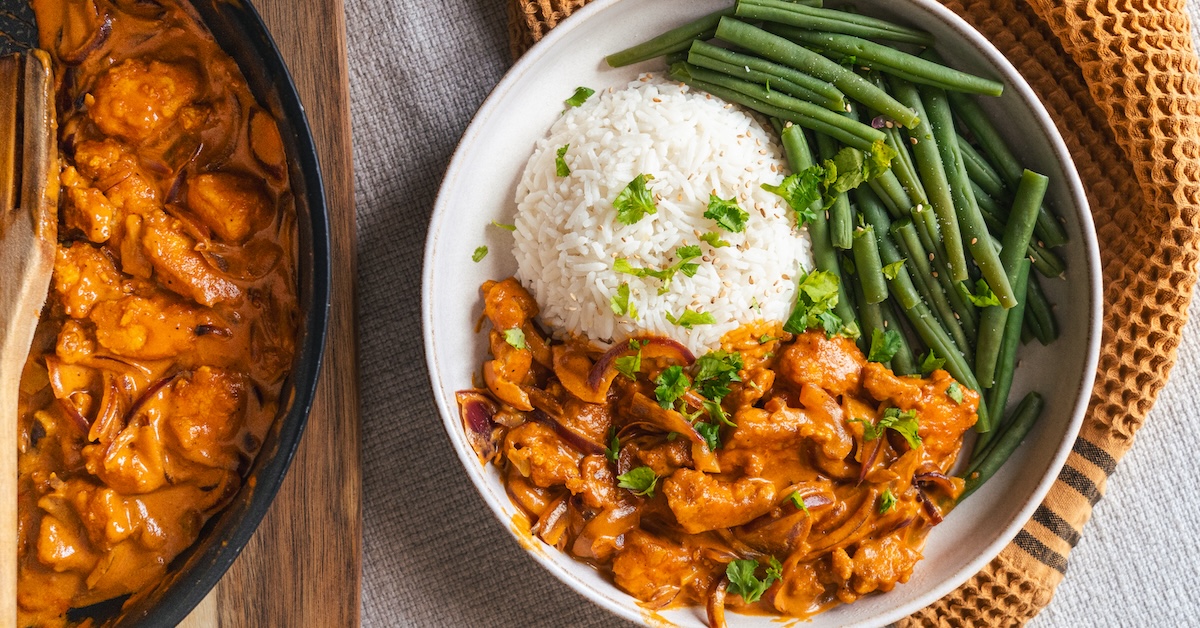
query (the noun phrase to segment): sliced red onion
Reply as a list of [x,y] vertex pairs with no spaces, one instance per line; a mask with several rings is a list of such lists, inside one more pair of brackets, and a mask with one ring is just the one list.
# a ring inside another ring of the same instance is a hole
[[875,117],[870,124],[872,128],[876,129],[880,129],[886,127],[886,121],[884,116],[880,115]]
[[588,440],[571,430],[539,408],[535,408],[529,415],[533,420],[553,428],[557,436],[579,452],[588,455],[604,455],[605,448]]

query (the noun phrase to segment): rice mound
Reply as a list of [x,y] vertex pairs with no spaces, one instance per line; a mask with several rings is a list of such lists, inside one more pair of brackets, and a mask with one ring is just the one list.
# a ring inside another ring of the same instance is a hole
[[[515,245],[519,281],[537,298],[543,319],[557,335],[580,334],[603,347],[646,333],[673,337],[698,354],[719,347],[722,335],[753,320],[784,321],[791,311],[799,273],[813,267],[807,231],[795,228],[794,214],[780,197],[761,188],[763,183],[778,184],[788,172],[779,143],[755,117],[738,107],[684,86],[646,74],[622,90],[608,90],[565,112],[534,150],[516,192]],[[704,255],[693,278],[677,272],[664,295],[660,279],[619,273],[613,269],[616,258],[626,258],[634,267],[661,269],[676,263],[678,247],[699,244]],[[648,184],[658,209],[631,226],[618,222],[613,200],[639,173],[654,177]],[[724,199],[734,198],[749,215],[744,232],[731,233],[704,216],[711,192]],[[686,309],[712,314],[717,323],[696,325],[690,330],[671,323],[666,315],[680,316]],[[639,317],[615,314],[609,302],[626,282]],[[569,145],[563,159],[572,172],[566,177],[556,176],[556,150]],[[731,246],[716,248],[700,240],[700,235],[714,231]]]

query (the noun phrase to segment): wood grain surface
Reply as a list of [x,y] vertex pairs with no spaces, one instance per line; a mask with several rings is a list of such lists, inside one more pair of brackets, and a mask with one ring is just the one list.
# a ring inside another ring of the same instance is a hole
[[360,617],[361,545],[361,469],[355,323],[356,234],[343,0],[254,0],[289,68],[304,104],[320,159],[330,217],[332,268],[332,306],[326,352],[314,405],[301,445],[283,484],[262,524],[221,582],[183,624],[188,628],[256,628],[270,626],[358,626]]

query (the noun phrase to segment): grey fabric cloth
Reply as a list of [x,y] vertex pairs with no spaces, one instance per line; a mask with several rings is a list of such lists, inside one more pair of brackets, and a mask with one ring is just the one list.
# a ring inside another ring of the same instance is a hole
[[[447,0],[435,3],[413,3],[396,0],[347,0],[347,17],[359,251],[359,316],[363,451],[364,548],[362,617],[366,626],[611,626],[624,624],[559,583],[522,551],[476,493],[450,447],[429,392],[419,315],[422,256],[426,228],[441,176],[471,116],[509,65],[503,0]],[[1200,498],[1193,478],[1200,477],[1200,461],[1192,444],[1197,420],[1193,400],[1200,396],[1200,327],[1188,326],[1177,370],[1131,453],[1119,467],[1071,559],[1069,574],[1049,608],[1034,623],[1040,627],[1073,626],[1181,625],[1200,623],[1200,612],[1193,589],[1195,557],[1200,555]]]

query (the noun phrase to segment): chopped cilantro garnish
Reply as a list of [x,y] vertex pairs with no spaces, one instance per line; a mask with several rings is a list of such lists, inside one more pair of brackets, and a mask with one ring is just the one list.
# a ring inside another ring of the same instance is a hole
[[797,509],[801,510],[807,514],[810,513],[803,499],[798,492],[793,491],[788,497],[791,502]]
[[619,487],[628,489],[637,495],[644,496],[649,498],[653,497],[656,484],[658,479],[652,468],[645,466],[635,468],[624,474],[618,476]]
[[711,451],[715,451],[721,447],[720,428],[720,423],[716,422],[696,422],[694,425],[697,431],[705,441],[708,447]]
[[879,513],[884,514],[888,512],[894,508],[896,503],[896,498],[891,491],[890,488],[885,488],[880,498]]
[[863,183],[879,176],[889,169],[890,163],[897,153],[881,140],[873,143],[872,148],[869,154],[854,148],[846,147],[842,149],[831,160],[824,161],[825,174],[824,181],[826,196],[835,196],[856,188]]
[[719,402],[707,399],[703,400],[703,407],[709,413],[710,418],[722,424],[732,427],[736,427],[736,424],[730,420]]
[[871,343],[868,355],[868,361],[883,363],[890,361],[894,357],[901,347],[901,336],[899,332],[895,330],[884,331],[879,328],[872,329],[872,336]]
[[512,232],[516,231],[516,226],[512,224],[500,223],[494,220],[490,223],[496,227]]
[[720,235],[716,232],[709,232],[701,235],[700,239],[714,248],[721,248],[730,246],[730,242],[720,239]]
[[765,344],[769,342],[782,339],[779,337],[768,335],[762,335],[758,340],[759,344]]
[[656,385],[655,394],[660,406],[666,409],[672,409],[676,401],[685,394],[692,384],[680,365],[673,365],[663,370],[655,380]]
[[505,329],[503,333],[506,343],[515,348],[521,350],[527,349],[526,338],[522,329],[518,328]]
[[654,178],[650,175],[639,173],[617,196],[612,203],[617,212],[617,220],[622,223],[628,225],[634,224],[640,220],[647,214],[656,214],[657,210],[653,197],[646,184]]
[[695,362],[698,369],[695,375],[695,386],[702,396],[718,402],[730,393],[729,383],[742,381],[738,373],[744,366],[741,353],[716,350],[702,356]]
[[838,277],[832,273],[823,271],[814,271],[801,277],[797,290],[797,297],[795,307],[784,326],[784,330],[795,334],[799,334],[810,328],[822,328],[829,337],[835,334],[842,328],[842,320],[831,311],[838,303]]
[[690,261],[702,255],[699,245],[680,246],[676,251],[676,255],[679,259],[676,263],[661,270],[634,267],[626,258],[617,258],[614,262],[614,271],[621,273],[628,274],[638,277],[655,277],[663,282],[657,294],[665,294],[669,289],[674,275],[678,272],[682,272],[685,276],[694,277],[700,266]]
[[480,246],[475,249],[472,255],[472,260],[477,263],[483,259],[488,253],[488,248],[485,244],[484,246]]
[[617,294],[610,298],[610,307],[613,313],[618,316],[627,315],[634,320],[638,320],[638,311],[635,303],[630,301],[630,289],[628,283],[623,283],[618,289]]
[[670,312],[666,313],[667,320],[675,325],[689,329],[696,325],[705,324],[716,324],[716,319],[711,313],[697,312],[690,309],[687,309],[678,317],[673,316]]
[[915,410],[902,411],[897,408],[889,408],[884,412],[884,417],[880,419],[879,426],[892,429],[901,434],[912,448],[921,447],[922,441],[918,433],[918,420]]
[[746,603],[756,603],[771,585],[782,577],[782,566],[776,558],[770,557],[765,576],[760,580],[755,574],[760,563],[753,559],[734,560],[727,565],[726,574],[729,582],[728,593],[741,596]]
[[574,94],[564,102],[569,107],[577,107],[581,105],[596,92],[588,87],[581,86],[576,88]]
[[962,295],[972,303],[978,307],[1000,306],[1001,304],[999,300],[985,280],[979,279],[976,283],[976,289],[974,294],[964,283],[958,284],[958,289]]
[[813,166],[801,172],[790,175],[782,180],[779,185],[762,184],[762,189],[775,194],[784,199],[796,214],[797,226],[803,226],[818,216],[813,205],[821,196],[819,185],[824,175],[823,169],[819,166]]
[[728,231],[737,233],[744,231],[749,214],[738,206],[736,197],[727,200],[719,198],[716,194],[710,194],[708,206],[703,216],[713,220],[720,226]]
[[894,407],[887,409],[878,423],[873,424],[869,421],[864,419],[850,419],[850,422],[857,422],[863,424],[863,437],[865,441],[872,441],[880,437],[889,428],[898,432],[906,439],[912,448],[920,447],[922,442],[918,432],[918,424],[916,412],[911,410],[903,412]]
[[958,404],[962,404],[964,401],[964,394],[961,385],[956,382],[953,382],[947,387],[946,392],[947,396]]
[[882,270],[885,277],[889,280],[895,280],[900,271],[904,266],[906,259],[903,259],[883,266]]
[[640,350],[633,355],[620,357],[614,361],[615,367],[618,372],[631,380],[637,380],[637,375],[641,369],[641,353]]
[[921,369],[922,375],[927,377],[929,375],[934,371],[943,367],[946,361],[945,359],[937,356],[932,349],[922,358]]
[[555,167],[556,165],[556,175],[559,177],[567,177],[572,173],[569,167],[566,163],[564,157],[570,145],[566,144],[556,150]]
[[618,458],[620,447],[620,442],[615,427],[610,427],[609,432],[609,436],[605,453],[606,458],[611,462],[616,463]]

